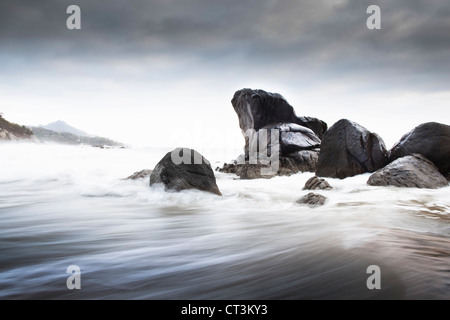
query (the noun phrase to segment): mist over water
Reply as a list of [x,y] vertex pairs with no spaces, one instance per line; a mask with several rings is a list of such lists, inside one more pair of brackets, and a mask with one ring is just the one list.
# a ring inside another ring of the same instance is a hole
[[[313,173],[303,173],[288,177],[278,177],[268,180],[235,180],[236,176],[215,172],[222,197],[198,191],[165,192],[161,186],[149,187],[149,180],[122,180],[136,171],[153,168],[169,149],[112,149],[19,143],[0,144],[0,299],[196,299],[337,299],[406,298],[450,299],[450,187],[435,190],[403,189],[392,187],[373,187],[366,185],[368,174],[342,180],[328,179],[334,190],[319,192],[329,198],[325,206],[313,209],[294,202],[309,191],[300,190]],[[81,290],[67,290],[68,265],[78,265],[81,269]],[[369,265],[378,265],[381,269],[381,290],[369,290],[366,285]],[[216,161],[227,161],[238,155],[217,150],[202,151],[215,169]]]

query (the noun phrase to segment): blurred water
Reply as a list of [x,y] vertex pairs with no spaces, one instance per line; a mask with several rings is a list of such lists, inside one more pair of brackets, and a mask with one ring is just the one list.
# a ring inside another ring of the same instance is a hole
[[[102,149],[87,147],[8,143],[0,145],[0,299],[304,299],[369,299],[373,298],[420,299],[450,299],[450,212],[449,187],[437,190],[427,190],[371,187],[366,185],[368,174],[342,180],[328,179],[334,190],[320,192],[330,198],[325,206],[313,209],[295,204],[295,200],[308,192],[301,190],[311,173],[249,181],[235,180],[233,175],[216,173],[218,185],[224,197],[196,191],[166,192],[160,187],[148,187],[148,178],[135,181],[121,180],[134,172],[146,168],[152,169],[168,150],[158,149]],[[77,264],[81,269],[81,290],[68,290],[66,286],[66,267]],[[378,265],[381,269],[381,290],[369,290],[366,285],[368,265]],[[224,153],[212,150],[202,152],[215,165],[224,159]]]

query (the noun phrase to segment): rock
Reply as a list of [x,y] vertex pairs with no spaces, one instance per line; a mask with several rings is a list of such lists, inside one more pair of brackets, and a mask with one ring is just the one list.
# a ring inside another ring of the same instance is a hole
[[388,165],[372,174],[367,182],[369,185],[376,186],[386,186],[409,187],[434,189],[447,186],[448,182],[444,176],[440,173],[433,163],[420,154],[412,154],[412,155],[399,158]]
[[[274,124],[268,125],[260,129],[266,129],[269,150],[272,150],[271,139],[270,137],[272,130],[278,130],[279,140],[279,150],[281,155],[286,156],[291,153],[303,150],[312,150],[310,149],[320,148],[321,141],[319,137],[310,129],[300,125],[293,123],[278,123]],[[259,134],[262,131],[258,131]]]
[[324,205],[327,199],[325,196],[315,193],[308,193],[308,194],[297,200],[296,203],[301,204],[306,204],[311,207],[315,207]]
[[[231,102],[239,118],[239,124],[245,138],[244,156],[242,161],[230,164],[226,164],[218,171],[234,173],[244,179],[261,178],[266,178],[271,176],[261,176],[259,170],[268,168],[264,161],[268,161],[272,164],[278,162],[278,170],[274,175],[290,175],[302,171],[314,172],[317,166],[318,152],[321,142],[320,138],[327,129],[326,123],[315,118],[307,117],[297,117],[292,106],[279,94],[266,92],[262,90],[243,89],[236,92]],[[265,143],[261,143],[260,138],[267,138]],[[278,138],[273,134],[273,130],[277,130]],[[259,164],[249,164],[255,162]]]
[[314,190],[318,189],[323,190],[328,190],[333,189],[325,179],[318,178],[317,176],[313,176],[306,182],[304,187],[303,190]]
[[247,163],[243,164],[239,171],[239,175],[241,179],[258,179],[262,178],[266,179],[271,178],[275,175],[274,174],[268,175],[263,175],[262,173],[262,169],[267,168],[265,169],[270,169],[270,165],[266,165],[258,163],[256,164],[250,164],[249,162],[245,162]]
[[8,121],[4,118],[2,113],[0,111],[0,141],[10,141],[29,140],[33,138],[33,134],[31,130],[25,126],[14,123]]
[[278,175],[283,176],[287,176],[301,172],[315,172],[317,167],[319,152],[318,150],[305,150],[292,153],[287,157],[280,157],[280,164],[279,168]]
[[11,141],[19,140],[15,137],[15,136],[6,130],[0,128],[0,140]]
[[297,117],[292,106],[278,93],[271,93],[261,90],[243,89],[236,92],[233,97],[231,102],[238,116],[240,127],[244,133],[251,128],[257,131],[267,125],[280,122],[293,123],[309,128],[320,138],[321,138],[327,128],[327,124],[319,119],[308,117]]
[[125,179],[126,180],[135,180],[145,178],[151,175],[151,174],[153,170],[146,169],[136,172],[130,176]]
[[390,161],[415,153],[419,153],[434,163],[434,164],[445,177],[450,173],[450,126],[444,124],[433,122],[428,122],[418,126],[402,137],[400,141],[396,143],[390,152]]
[[238,165],[236,161],[235,161],[231,163],[223,163],[225,164],[221,167],[223,168],[217,167],[216,170],[217,171],[225,173],[229,173],[236,174],[239,168],[243,166],[242,165]]
[[317,166],[316,175],[322,177],[328,177],[344,179],[345,178],[367,172],[373,172],[385,166],[388,162],[388,154],[384,142],[377,134],[370,132],[365,128],[356,123],[343,118],[337,122],[327,131],[323,137]]
[[222,195],[217,185],[213,170],[212,169],[208,160],[207,160],[199,153],[197,151],[186,148],[178,148],[166,154],[155,167],[150,176],[150,185],[157,183],[161,183],[165,185],[166,189],[178,191],[189,189],[196,189],[213,193],[217,195]]
[[318,150],[307,150],[303,151],[300,151],[293,153],[288,157],[281,156],[279,159],[279,166],[276,174],[268,175],[261,175],[261,168],[269,168],[270,164],[262,164],[258,162],[257,164],[250,164],[248,161],[244,163],[239,163],[235,161],[229,164],[225,163],[222,168],[217,169],[219,172],[232,173],[237,175],[244,179],[270,178],[276,175],[281,176],[287,176],[301,172],[315,172],[319,154]]

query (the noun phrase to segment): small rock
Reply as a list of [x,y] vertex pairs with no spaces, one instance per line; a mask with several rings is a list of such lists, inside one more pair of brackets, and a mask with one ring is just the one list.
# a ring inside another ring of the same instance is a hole
[[239,171],[240,180],[241,179],[245,180],[252,179],[262,179],[260,178],[267,179],[271,178],[275,175],[263,175],[261,170],[265,169],[269,170],[270,166],[271,165],[266,165],[258,163],[256,164],[251,164],[248,162],[246,162]]
[[136,172],[130,176],[125,179],[126,180],[135,180],[148,177],[149,176],[150,176],[153,170],[146,169]]
[[319,178],[317,176],[313,176],[306,182],[304,187],[303,190],[318,190],[316,189],[324,190],[328,190],[333,189],[325,179]]
[[325,196],[315,193],[308,193],[308,194],[297,200],[296,203],[301,204],[306,204],[310,207],[315,207],[324,205],[327,199]]

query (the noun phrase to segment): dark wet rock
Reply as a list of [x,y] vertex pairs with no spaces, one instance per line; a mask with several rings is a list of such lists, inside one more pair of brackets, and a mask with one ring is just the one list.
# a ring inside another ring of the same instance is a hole
[[301,204],[305,204],[311,207],[315,207],[324,205],[327,199],[325,196],[315,193],[308,193],[308,194],[302,197],[296,201],[296,203]]
[[134,173],[125,179],[126,180],[135,180],[145,178],[151,175],[151,174],[153,170],[145,169]]
[[280,122],[293,123],[306,127],[312,130],[319,138],[323,135],[327,128],[327,124],[319,119],[308,117],[297,117],[292,106],[278,93],[271,93],[261,90],[246,89],[238,90],[234,95],[231,102],[238,116],[241,129],[245,132],[249,129],[253,129],[257,131],[265,126]]
[[333,125],[323,136],[316,174],[321,177],[329,177],[342,179],[367,172],[373,172],[385,166],[388,162],[388,154],[384,142],[377,134],[370,132],[365,128],[356,123],[343,118]]
[[396,143],[390,152],[390,161],[415,153],[420,153],[434,164],[444,176],[450,175],[450,126],[444,124],[433,122],[428,122],[418,126],[408,133],[403,136],[400,141]]
[[328,182],[324,179],[320,178],[316,176],[313,176],[306,182],[304,187],[303,190],[318,190],[316,189],[323,190],[331,190],[332,188]]
[[271,145],[271,135],[273,130],[277,130],[279,139],[277,144],[279,151],[282,156],[287,156],[294,152],[305,150],[309,150],[317,148],[320,148],[321,140],[311,129],[294,123],[277,123],[262,127],[258,132],[258,135],[261,134],[261,129],[265,129],[266,130],[268,146],[269,150],[268,155],[271,149],[277,145]]
[[[309,117],[297,117],[292,106],[279,94],[266,92],[262,90],[243,89],[236,92],[232,100],[232,105],[239,118],[239,124],[245,139],[244,155],[242,160],[230,164],[226,164],[218,171],[238,174],[242,179],[263,178],[258,171],[266,170],[269,166],[276,171],[269,175],[265,175],[264,178],[277,175],[290,175],[302,171],[315,172],[317,166],[318,154],[321,142],[320,138],[327,129],[326,123],[318,119]],[[278,166],[266,165],[267,162],[273,163],[278,161]]]
[[444,176],[440,173],[433,163],[420,154],[413,154],[398,159],[371,175],[367,183],[373,186],[386,186],[409,187],[434,189],[447,186],[448,182]]
[[[218,195],[222,195],[217,185],[213,170],[212,169],[208,160],[207,160],[199,153],[197,151],[186,148],[177,148],[171,152],[167,153],[155,167],[150,176],[150,185],[161,183],[165,185],[166,189],[178,191],[189,189],[196,189],[213,193]],[[175,157],[176,160],[171,160]]]

